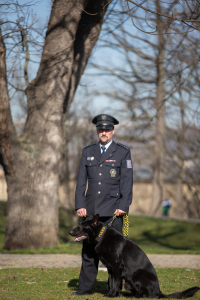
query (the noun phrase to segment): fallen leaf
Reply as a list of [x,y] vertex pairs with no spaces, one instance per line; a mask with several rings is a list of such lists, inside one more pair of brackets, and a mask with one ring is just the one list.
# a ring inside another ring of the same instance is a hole
[[196,280],[196,278],[184,277],[183,278],[194,280]]

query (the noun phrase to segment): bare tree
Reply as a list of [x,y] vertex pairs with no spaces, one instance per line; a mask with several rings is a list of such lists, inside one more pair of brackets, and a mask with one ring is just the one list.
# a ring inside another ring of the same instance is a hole
[[[157,16],[152,15],[148,18],[143,15],[138,16],[132,12],[139,26],[143,30],[142,34],[125,24],[126,20],[125,14],[121,17],[120,21],[107,24],[105,35],[110,37],[100,39],[101,46],[111,49],[115,53],[117,63],[111,65],[103,63],[99,64],[93,61],[92,66],[96,68],[98,75],[106,76],[108,83],[110,77],[110,85],[100,91],[94,91],[95,95],[103,94],[110,99],[119,101],[124,110],[123,115],[127,122],[123,127],[127,128],[118,136],[131,146],[135,170],[140,163],[141,169],[151,170],[149,177],[153,174],[153,189],[151,211],[152,216],[157,213],[163,198],[164,179],[177,181],[177,211],[180,211],[182,196],[182,186],[186,179],[184,165],[186,159],[185,150],[185,143],[186,117],[194,107],[194,101],[187,102],[186,94],[196,100],[195,111],[198,115],[198,105],[199,85],[197,77],[199,60],[199,46],[197,41],[199,37],[199,31],[190,32],[188,27],[186,32],[180,25],[172,24],[167,35],[166,30],[167,24],[162,16],[163,12],[169,13],[168,9],[173,10],[173,6],[168,8],[159,1],[154,1],[155,8],[158,12]],[[143,25],[146,20],[149,26],[155,27],[158,34],[151,37],[144,33],[148,27]],[[171,147],[175,143],[177,147],[176,152]],[[181,125],[177,129],[175,120]],[[121,23],[115,31],[111,28],[116,28],[118,23]],[[191,142],[187,141],[187,148]],[[191,151],[190,156],[195,152]]]
[[[56,0],[53,4],[45,39],[40,65],[36,78],[27,84],[26,92],[28,105],[27,112],[27,117],[23,132],[18,136],[14,127],[11,115],[7,82],[6,63],[6,50],[4,40],[4,26],[0,33],[0,78],[1,86],[0,109],[0,162],[3,166],[5,173],[8,189],[8,204],[5,245],[5,249],[45,247],[55,245],[58,241],[57,231],[58,227],[58,207],[57,203],[59,178],[64,160],[63,129],[63,120],[71,102],[80,79],[92,50],[98,38],[109,1],[96,1],[92,0],[72,1]],[[4,6],[12,4],[8,1]],[[14,6],[19,4],[14,2]]]
[[96,140],[96,136],[94,128],[92,121],[93,116],[91,115],[91,111],[88,110],[88,100],[81,104],[80,100],[75,101],[70,109],[67,114],[67,119],[64,125],[65,137],[66,135],[65,144],[65,168],[63,173],[60,179],[60,188],[62,192],[60,201],[61,203],[60,205],[67,210],[72,218],[72,222],[74,226],[77,226],[78,216],[74,209],[74,200],[76,183],[78,175],[80,161],[82,153],[82,149],[87,145],[92,144]]
[[164,71],[164,57],[165,41],[163,33],[164,31],[164,26],[162,17],[160,16],[161,10],[160,1],[156,0],[155,4],[157,12],[158,12],[156,20],[156,24],[158,29],[159,34],[158,39],[158,44],[157,67],[157,91],[155,101],[156,109],[157,113],[156,118],[155,147],[155,159],[154,166],[153,187],[152,202],[150,214],[155,215],[159,208],[161,202],[163,198],[163,193],[164,171],[165,149],[165,112],[164,99],[165,93],[164,80],[165,76]]
[[[141,30],[135,23],[133,19],[132,13],[129,7],[129,3],[131,3],[147,14],[156,15],[163,18],[164,21],[165,19],[165,27],[166,33],[174,21],[179,22],[180,26],[184,25],[192,30],[200,30],[199,26],[200,22],[200,10],[199,8],[200,4],[199,0],[179,0],[167,3],[166,1],[165,5],[166,9],[165,11],[158,11],[155,7],[153,2],[145,1],[144,0],[142,4],[140,4],[132,0],[125,0],[125,2],[124,2],[127,6],[130,15],[132,19],[133,25],[137,28]],[[151,31],[146,31],[147,33],[154,34],[158,31],[158,28],[149,26],[148,21],[147,23],[148,26]],[[173,10],[170,9],[173,8]]]

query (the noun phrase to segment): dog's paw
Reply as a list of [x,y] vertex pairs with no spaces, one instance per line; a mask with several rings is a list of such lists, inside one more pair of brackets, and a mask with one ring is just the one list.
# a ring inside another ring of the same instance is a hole
[[105,296],[108,297],[112,297],[112,298],[116,297],[120,297],[121,295],[122,294],[118,291],[109,291],[107,295]]
[[107,297],[114,297],[112,295],[112,291],[111,290],[104,296]]

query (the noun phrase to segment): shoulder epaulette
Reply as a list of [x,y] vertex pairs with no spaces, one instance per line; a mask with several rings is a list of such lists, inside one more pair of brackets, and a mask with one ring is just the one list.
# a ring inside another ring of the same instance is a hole
[[84,149],[91,146],[95,145],[97,143],[92,143],[92,144],[85,146]]
[[118,145],[125,148],[125,149],[129,150],[129,147],[120,143],[117,143],[117,145]]

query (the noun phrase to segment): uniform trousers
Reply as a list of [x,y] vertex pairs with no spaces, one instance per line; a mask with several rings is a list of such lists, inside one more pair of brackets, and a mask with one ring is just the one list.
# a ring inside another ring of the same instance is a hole
[[[82,264],[79,279],[79,289],[84,291],[91,290],[96,279],[96,278],[98,271],[99,258],[97,253],[95,251],[95,244],[91,244],[86,241],[88,240],[84,240],[83,242],[82,255]],[[112,227],[122,234],[123,218],[123,216],[118,216],[114,221],[112,225]],[[99,220],[104,223],[108,223],[112,221],[112,217],[100,217]],[[88,218],[84,218],[85,221]]]

